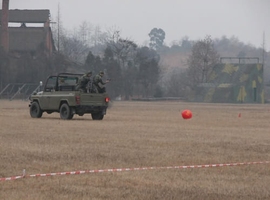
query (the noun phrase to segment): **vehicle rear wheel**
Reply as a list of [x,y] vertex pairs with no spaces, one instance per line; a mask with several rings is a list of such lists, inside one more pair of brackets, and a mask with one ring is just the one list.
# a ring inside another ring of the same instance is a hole
[[92,113],[91,115],[93,120],[102,120],[104,116],[102,113],[103,112],[100,112],[96,113]]
[[32,102],[31,106],[30,107],[30,114],[32,118],[40,118],[42,116],[43,112],[40,107],[38,102]]
[[68,120],[73,118],[74,114],[72,114],[72,111],[68,104],[65,103],[61,105],[60,110],[60,115],[61,119],[63,119]]

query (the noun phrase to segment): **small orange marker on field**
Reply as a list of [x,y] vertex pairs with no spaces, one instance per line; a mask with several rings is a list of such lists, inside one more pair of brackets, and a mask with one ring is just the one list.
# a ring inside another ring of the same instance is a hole
[[239,113],[238,115],[239,119],[241,117],[241,113]]

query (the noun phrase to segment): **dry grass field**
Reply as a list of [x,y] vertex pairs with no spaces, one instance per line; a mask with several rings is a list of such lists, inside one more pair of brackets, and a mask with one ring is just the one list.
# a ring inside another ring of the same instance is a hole
[[[0,100],[0,178],[21,175],[24,168],[27,175],[34,174],[83,170],[140,167],[164,167],[173,166],[261,161],[270,161],[270,105],[244,105],[214,104],[201,104],[177,102],[114,102],[102,121],[92,121],[90,114],[82,117],[76,116],[72,121],[60,120],[59,113],[48,114],[44,113],[41,119],[32,119],[29,114],[27,101],[10,101]],[[185,169],[157,169],[141,171],[111,172],[42,177],[31,177],[8,181],[0,181],[0,199],[16,200],[27,199],[35,200],[62,199],[152,199],[246,199],[270,199],[270,164],[251,165]],[[193,118],[189,120],[182,119],[180,110],[189,109],[193,112]]]

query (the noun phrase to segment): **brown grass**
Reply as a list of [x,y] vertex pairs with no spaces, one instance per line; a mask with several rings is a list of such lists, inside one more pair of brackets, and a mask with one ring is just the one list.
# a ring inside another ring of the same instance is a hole
[[[58,113],[49,115],[45,113],[41,119],[32,119],[29,114],[27,101],[8,101],[0,100],[0,177],[8,177],[21,174],[24,168],[27,174],[34,174],[82,170],[135,167],[172,166],[258,161],[270,161],[270,105],[195,104],[179,102],[114,102],[102,121],[93,121],[90,115],[78,116],[69,121],[61,120]],[[270,164],[262,164],[231,167],[157,170],[97,173],[77,175],[27,178],[0,182],[0,199],[34,199],[38,200],[59,199],[227,199],[270,199]],[[191,109],[194,117],[190,120],[183,120],[179,112],[184,109]],[[237,117],[240,112],[242,117]]]

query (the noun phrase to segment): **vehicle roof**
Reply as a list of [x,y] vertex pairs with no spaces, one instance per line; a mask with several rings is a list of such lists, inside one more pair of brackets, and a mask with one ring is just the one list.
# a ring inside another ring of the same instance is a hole
[[81,76],[84,74],[76,73],[60,73],[56,76]]

